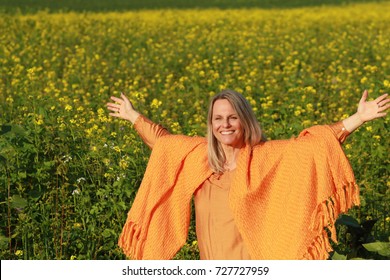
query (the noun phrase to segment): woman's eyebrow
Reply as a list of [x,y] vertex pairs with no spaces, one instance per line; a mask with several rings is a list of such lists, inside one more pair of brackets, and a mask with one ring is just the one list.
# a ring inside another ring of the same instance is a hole
[[[212,116],[214,117],[221,117],[223,116],[219,114],[215,114],[215,115]],[[237,114],[235,113],[233,114],[231,114],[226,117],[237,116]]]

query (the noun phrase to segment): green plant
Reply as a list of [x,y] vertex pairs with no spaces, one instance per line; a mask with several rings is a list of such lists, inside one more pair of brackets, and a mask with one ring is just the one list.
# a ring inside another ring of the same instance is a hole
[[332,259],[355,259],[359,258],[364,259],[381,259],[390,257],[390,242],[377,242],[372,234],[372,230],[378,219],[364,221],[360,223],[353,217],[346,215],[342,215],[336,220],[336,225],[339,229],[339,239],[341,239],[342,245],[339,245],[332,257]]

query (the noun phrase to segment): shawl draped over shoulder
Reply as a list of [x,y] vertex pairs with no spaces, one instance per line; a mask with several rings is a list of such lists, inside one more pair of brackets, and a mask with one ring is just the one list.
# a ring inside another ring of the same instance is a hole
[[[235,222],[252,259],[286,260],[301,259],[326,259],[332,249],[329,241],[329,237],[336,242],[335,221],[340,213],[345,212],[354,205],[359,205],[359,190],[356,184],[352,169],[332,129],[328,125],[311,127],[301,132],[298,137],[287,140],[276,140],[263,142],[253,147],[246,146],[241,149],[229,195],[229,203]],[[158,139],[153,148],[143,180],[131,208],[119,239],[119,245],[127,256],[134,259],[172,259],[186,242],[190,221],[190,207],[193,193],[212,173],[208,165],[206,138],[177,135],[166,135]]]

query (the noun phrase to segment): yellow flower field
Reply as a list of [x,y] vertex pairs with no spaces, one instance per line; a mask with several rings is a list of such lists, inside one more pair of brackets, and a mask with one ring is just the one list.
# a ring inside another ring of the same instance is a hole
[[[173,133],[205,135],[208,98],[222,89],[231,88],[244,94],[253,107],[268,139],[289,138],[308,126],[336,122],[355,112],[363,90],[368,89],[371,98],[390,91],[390,2],[292,9],[180,10],[163,10],[108,13],[63,13],[51,14],[44,12],[28,15],[0,14],[0,177],[1,219],[0,246],[2,259],[116,259],[124,258],[116,244],[118,236],[140,182],[150,152],[128,123],[110,118],[104,106],[111,96],[125,92],[140,112],[165,126]],[[373,122],[353,134],[346,142],[344,149],[352,164],[362,195],[362,206],[349,214],[360,222],[377,218],[372,233],[377,240],[388,241],[390,236],[389,139],[389,117]],[[196,236],[192,225],[188,242],[176,258],[198,259]],[[341,229],[339,251],[346,254],[348,235]]]

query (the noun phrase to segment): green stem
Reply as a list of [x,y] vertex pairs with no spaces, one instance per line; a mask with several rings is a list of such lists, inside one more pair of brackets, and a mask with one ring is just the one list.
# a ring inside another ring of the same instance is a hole
[[11,198],[10,191],[10,179],[8,169],[6,166],[7,182],[7,216],[8,226],[8,230],[9,246],[10,254],[12,253],[12,249],[11,234],[11,207],[10,202]]

